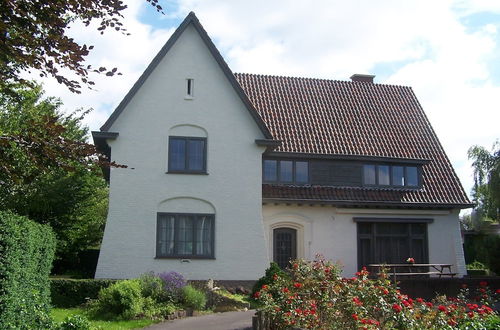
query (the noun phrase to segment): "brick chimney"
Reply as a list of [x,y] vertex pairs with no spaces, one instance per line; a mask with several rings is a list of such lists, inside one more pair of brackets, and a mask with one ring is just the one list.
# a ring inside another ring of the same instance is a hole
[[354,82],[360,82],[373,83],[373,82],[375,75],[359,74],[354,74],[349,78]]

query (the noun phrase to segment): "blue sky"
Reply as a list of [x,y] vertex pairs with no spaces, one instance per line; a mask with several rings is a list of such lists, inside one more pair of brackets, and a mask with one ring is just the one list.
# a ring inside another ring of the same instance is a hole
[[93,65],[117,66],[124,75],[115,77],[95,77],[96,90],[85,90],[79,95],[71,94],[49,78],[43,81],[48,95],[61,97],[68,112],[79,107],[95,109],[85,121],[93,131],[100,127],[189,11],[194,11],[233,71],[346,80],[354,73],[376,74],[375,82],[411,86],[419,99],[467,192],[472,188],[472,173],[466,150],[475,143],[490,148],[494,141],[500,138],[500,25],[500,0],[405,0],[360,0],[354,1],[332,0],[317,0],[313,2],[290,0],[231,0],[194,0],[160,1],[167,15],[160,15],[143,0],[125,0],[128,6],[123,21],[132,35],[128,37],[108,31],[102,36],[93,29],[77,24],[70,30],[76,40],[96,46],[88,61]]

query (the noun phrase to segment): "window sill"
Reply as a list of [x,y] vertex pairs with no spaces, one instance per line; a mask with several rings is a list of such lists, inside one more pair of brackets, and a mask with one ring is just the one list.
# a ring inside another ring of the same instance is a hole
[[215,257],[203,256],[194,256],[184,255],[180,256],[180,255],[178,256],[157,256],[153,258],[156,259],[166,259],[189,260],[193,259],[200,260],[213,260],[217,259]]
[[171,171],[167,171],[166,174],[185,174],[202,175],[210,175],[207,172],[203,171]]
[[185,96],[184,99],[187,100],[194,100],[194,97],[190,96]]

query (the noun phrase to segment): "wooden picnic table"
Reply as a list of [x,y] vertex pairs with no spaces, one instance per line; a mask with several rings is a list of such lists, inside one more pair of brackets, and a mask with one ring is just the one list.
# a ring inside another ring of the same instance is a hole
[[[432,275],[436,275],[440,278],[443,276],[449,276],[453,277],[457,274],[451,271],[452,264],[434,264],[412,263],[406,263],[402,264],[370,264],[367,266],[375,268],[383,268],[381,267],[389,268],[389,272],[393,277],[395,282],[397,276],[409,277],[413,276]],[[425,271],[421,271],[424,269]]]

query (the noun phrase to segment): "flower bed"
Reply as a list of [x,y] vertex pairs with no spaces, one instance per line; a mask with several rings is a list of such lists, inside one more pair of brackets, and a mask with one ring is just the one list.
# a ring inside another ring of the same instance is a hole
[[[457,298],[436,297],[432,302],[419,298],[413,299],[403,294],[395,287],[384,272],[378,279],[368,279],[369,273],[364,269],[357,273],[355,277],[346,279],[340,276],[340,267],[318,256],[314,261],[297,260],[292,263],[289,272],[290,278],[274,275],[272,283],[263,285],[259,291],[255,292],[254,298],[263,304],[261,310],[271,322],[271,327],[278,328],[294,327],[309,328],[374,329],[386,328],[407,329],[439,329],[467,327],[472,329],[488,328],[490,324],[500,324],[500,319],[491,307],[500,295],[500,291],[491,291],[486,282],[482,283],[477,294],[463,288]],[[470,301],[469,296],[477,297],[476,301]]]

